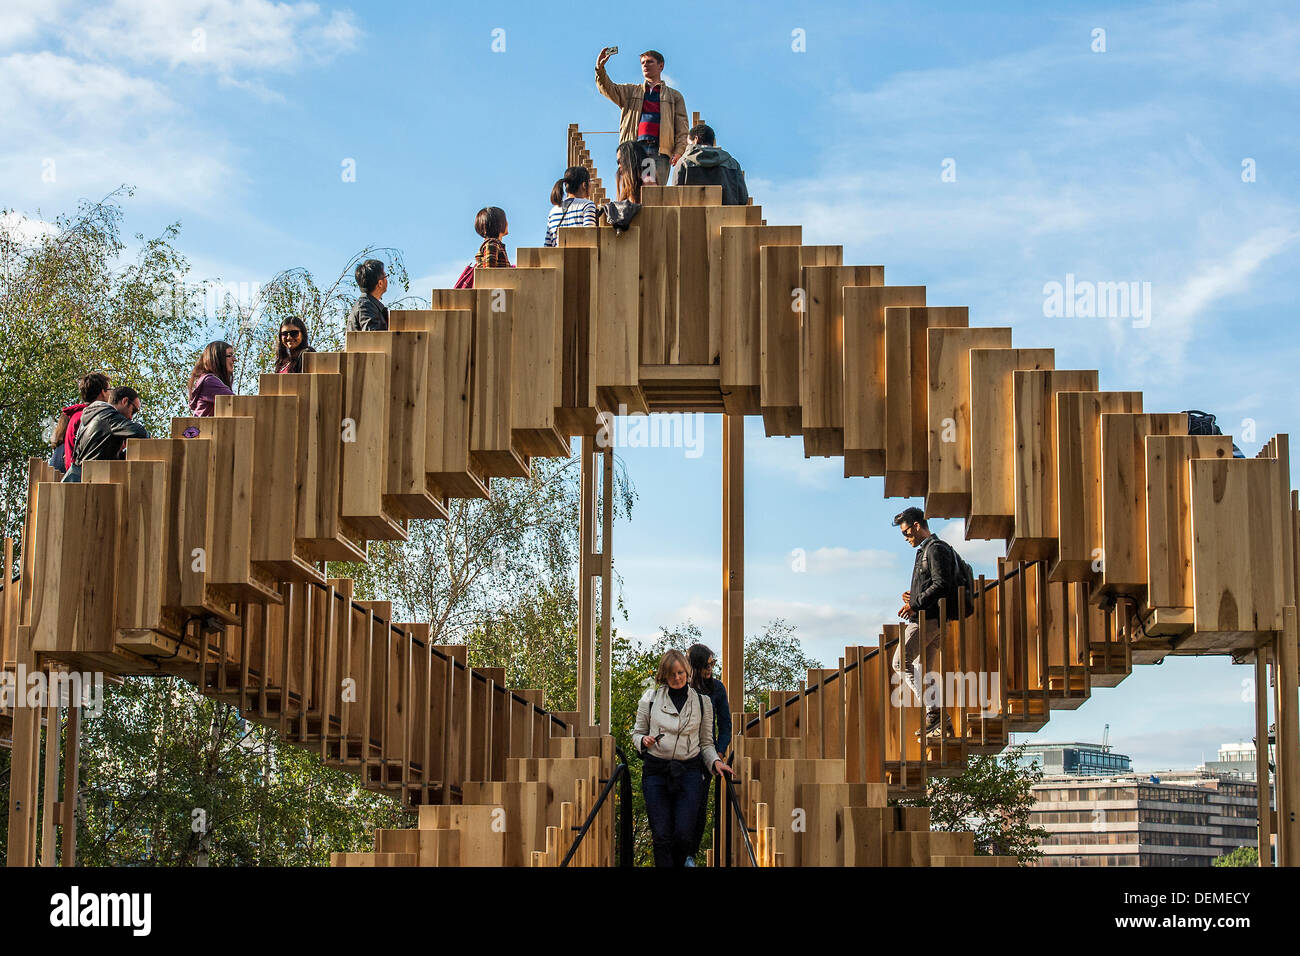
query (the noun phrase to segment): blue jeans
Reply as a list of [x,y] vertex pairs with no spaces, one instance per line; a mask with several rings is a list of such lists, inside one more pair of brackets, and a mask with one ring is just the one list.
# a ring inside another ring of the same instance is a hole
[[704,780],[698,761],[673,761],[681,770],[671,774],[667,766],[662,773],[643,772],[642,786],[653,839],[654,858],[656,867],[683,867],[695,840],[699,808],[704,796]]

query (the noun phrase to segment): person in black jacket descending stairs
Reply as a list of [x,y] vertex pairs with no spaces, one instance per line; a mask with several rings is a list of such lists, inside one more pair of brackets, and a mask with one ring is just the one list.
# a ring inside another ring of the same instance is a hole
[[[907,622],[902,649],[908,663],[905,668],[901,659],[900,648],[896,648],[893,660],[895,686],[906,684],[914,696],[907,703],[922,701],[925,677],[936,654],[939,636],[939,600],[946,597],[949,615],[955,614],[958,583],[958,563],[955,550],[930,532],[924,513],[919,507],[909,507],[894,517],[893,525],[899,527],[905,539],[916,551],[910,589],[902,594],[903,605],[897,614]],[[925,735],[939,733],[940,710],[935,701],[927,702]],[[921,644],[919,614],[923,610],[926,618],[924,653]]]

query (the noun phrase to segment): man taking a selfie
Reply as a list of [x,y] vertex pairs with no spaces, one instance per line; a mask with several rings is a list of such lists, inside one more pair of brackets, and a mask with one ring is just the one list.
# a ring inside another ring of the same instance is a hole
[[661,76],[665,60],[661,53],[650,49],[640,56],[643,77],[642,83],[618,84],[611,81],[605,70],[605,63],[617,51],[617,47],[603,48],[596,63],[596,86],[601,93],[621,108],[620,142],[635,142],[649,162],[653,162],[655,183],[667,185],[671,164],[677,163],[687,146],[688,115],[682,94],[662,81]]

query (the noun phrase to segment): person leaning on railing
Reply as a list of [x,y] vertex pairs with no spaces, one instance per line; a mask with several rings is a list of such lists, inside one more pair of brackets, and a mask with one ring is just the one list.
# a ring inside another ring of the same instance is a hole
[[644,759],[642,786],[652,834],[655,866],[684,866],[695,837],[699,805],[705,793],[703,768],[711,768],[713,773],[733,773],[731,769],[719,756],[713,744],[713,716],[710,698],[689,686],[689,666],[685,655],[675,648],[664,654],[655,676],[655,683],[640,699],[632,732],[633,744]]

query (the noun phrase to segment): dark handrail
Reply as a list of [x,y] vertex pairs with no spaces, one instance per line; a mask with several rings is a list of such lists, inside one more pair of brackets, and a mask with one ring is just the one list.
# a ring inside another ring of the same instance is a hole
[[[508,688],[497,686],[495,691],[508,695],[515,703],[524,704],[531,710],[541,713],[553,723],[564,729],[568,729],[568,724],[550,711],[537,705]],[[454,669],[469,670],[474,678],[481,683],[487,683],[486,676],[477,672],[433,646],[431,652],[443,660],[449,662]],[[404,637],[410,633],[400,628],[395,621],[387,622],[390,631]],[[347,602],[350,610],[363,612],[367,609],[361,607],[357,598],[353,597]],[[309,585],[321,591],[328,591],[329,587],[317,581],[309,581]],[[410,638],[417,647],[425,647],[425,641],[411,634]],[[337,597],[342,598],[342,594],[336,591]]]
[[616,783],[620,783],[619,807],[620,827],[619,866],[631,867],[632,863],[632,832],[631,805],[632,801],[630,771],[625,753],[616,745],[615,749],[619,761],[610,777],[606,782],[596,802],[579,830],[572,844],[559,867],[567,867],[579,848],[582,841],[593,824]]
[[[790,706],[802,698],[818,691],[823,685],[828,684],[856,669],[860,662],[867,660],[899,642],[899,637],[887,638],[877,647],[865,648],[860,660],[851,663],[829,675],[816,685],[797,692],[783,703],[775,706],[749,720],[744,726],[745,731],[759,726],[762,720],[780,713],[783,708]],[[988,592],[999,585],[997,578],[986,582],[983,592]],[[1003,575],[1003,580],[1008,581],[1019,574],[1019,566]]]
[[[724,774],[726,791],[730,807],[739,826],[739,830],[751,865],[756,868],[759,866],[750,835],[739,800],[735,793],[735,784],[731,776]],[[725,860],[727,866],[731,866],[730,849],[730,840],[727,841]],[[731,821],[729,816],[727,821],[729,826]]]

